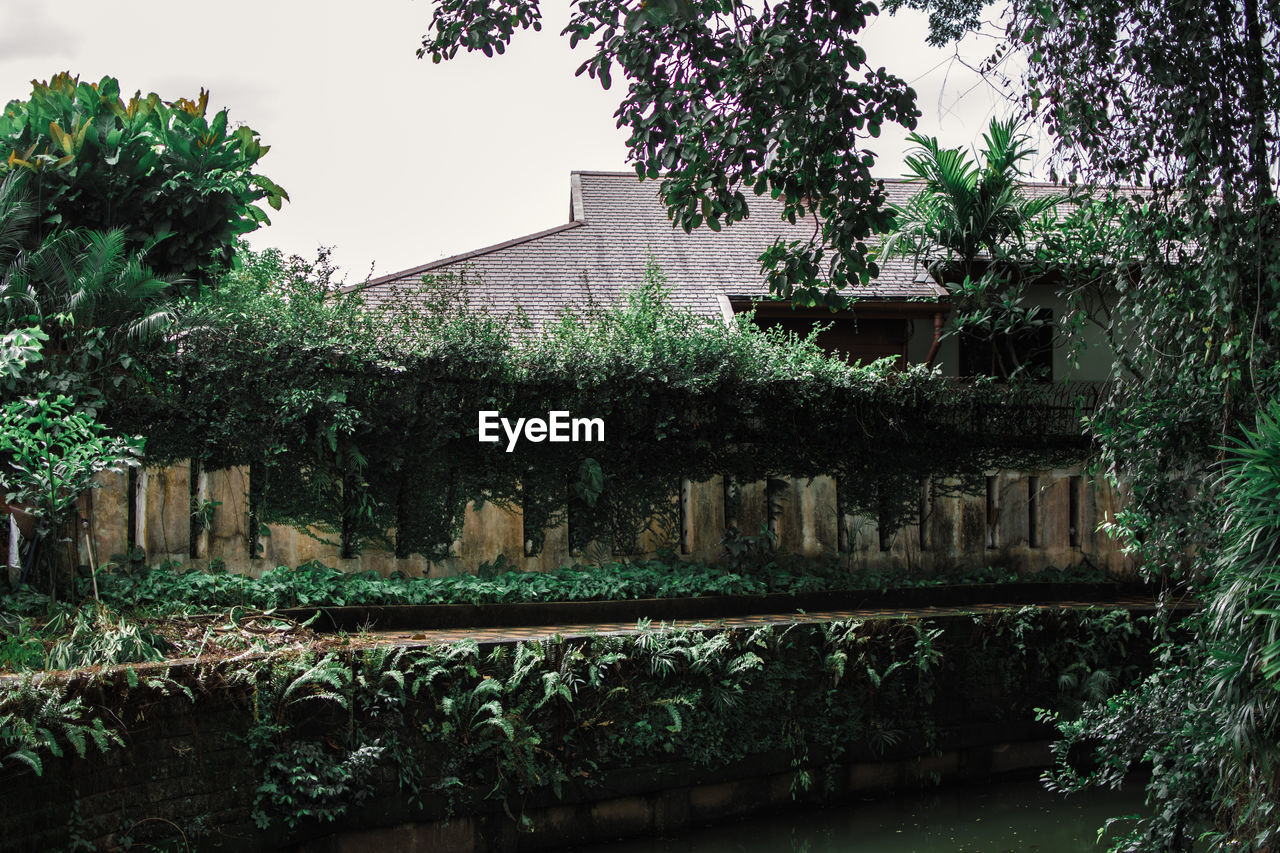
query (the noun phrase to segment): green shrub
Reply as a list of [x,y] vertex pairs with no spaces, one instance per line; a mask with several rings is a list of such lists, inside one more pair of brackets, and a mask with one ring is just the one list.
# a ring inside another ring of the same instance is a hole
[[277,567],[256,578],[233,574],[155,568],[145,572],[105,575],[99,577],[102,599],[120,609],[190,610],[241,606],[263,609],[314,606],[365,606],[411,604],[479,604],[560,601],[589,601],[731,595],[793,594],[811,592],[902,588],[947,583],[1030,581],[1107,581],[1106,574],[1089,566],[1045,570],[1025,577],[1005,568],[955,569],[924,578],[901,568],[852,573],[843,560],[777,555],[749,574],[740,574],[712,564],[653,560],[588,567],[578,566],[542,572],[493,572],[432,578],[383,577],[375,572],[345,573],[315,562],[294,568]]

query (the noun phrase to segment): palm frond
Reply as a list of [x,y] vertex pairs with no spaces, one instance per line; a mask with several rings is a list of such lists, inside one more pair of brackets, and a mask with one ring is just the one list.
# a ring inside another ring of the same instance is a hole
[[7,266],[17,254],[21,252],[29,236],[31,227],[38,213],[27,197],[24,178],[16,171],[11,171],[0,183],[0,268]]
[[142,343],[156,340],[174,331],[178,326],[180,315],[177,309],[171,305],[167,305],[144,316],[137,318],[127,325],[124,330],[126,338],[130,341]]
[[1060,195],[1027,200],[1020,184],[1023,161],[1034,154],[1029,135],[1021,132],[1015,119],[992,119],[983,138],[983,150],[971,152],[961,148],[944,148],[936,138],[912,133],[907,139],[916,146],[906,158],[906,177],[920,183],[920,191],[906,204],[894,207],[897,228],[882,245],[882,255],[912,255],[931,266],[957,264],[967,269],[983,255],[997,256],[1011,241],[1021,245],[1043,217],[1064,199]]

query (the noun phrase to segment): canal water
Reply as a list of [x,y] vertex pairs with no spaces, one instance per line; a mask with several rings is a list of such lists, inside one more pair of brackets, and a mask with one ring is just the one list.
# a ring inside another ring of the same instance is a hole
[[1117,831],[1104,834],[1101,845],[1097,834],[1108,818],[1142,812],[1143,791],[1141,783],[1131,783],[1121,792],[1095,791],[1064,797],[1048,793],[1035,778],[1021,781],[969,787],[946,787],[920,793],[851,802],[832,808],[795,810],[694,829],[676,838],[632,840],[575,848],[575,853],[1095,853],[1106,850]]

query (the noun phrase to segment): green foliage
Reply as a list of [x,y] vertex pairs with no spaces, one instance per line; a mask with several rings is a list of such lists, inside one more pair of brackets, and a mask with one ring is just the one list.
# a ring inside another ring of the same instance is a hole
[[42,359],[42,347],[48,340],[48,335],[38,328],[13,329],[0,337],[0,386],[6,391],[12,390],[18,378],[22,376],[27,366]]
[[43,535],[52,534],[66,521],[81,493],[95,486],[95,476],[104,471],[120,471],[125,466],[137,466],[142,443],[141,438],[128,439],[110,436],[105,428],[87,415],[76,410],[68,397],[41,394],[35,397],[13,401],[0,410],[0,451],[8,454],[10,471],[0,474],[0,484],[6,491],[6,501],[25,505],[37,521],[37,529]]
[[213,517],[217,507],[221,506],[221,502],[206,499],[202,500],[193,496],[191,502],[191,515],[193,532],[203,531],[211,529]]
[[282,814],[290,827],[310,818],[334,821],[350,807],[360,805],[371,793],[369,784],[383,751],[377,744],[367,744],[350,751],[335,753],[320,744],[305,742],[272,754],[263,765],[264,780],[259,787],[254,818],[261,829],[270,825],[269,813]]
[[1026,175],[1022,163],[1035,153],[1015,119],[1001,121],[993,118],[984,137],[984,149],[972,156],[961,148],[943,149],[937,139],[912,133],[907,139],[919,146],[906,157],[909,178],[921,183],[921,189],[904,205],[897,208],[897,230],[887,238],[881,250],[887,256],[904,253],[925,266],[936,280],[948,288],[956,309],[949,320],[949,332],[989,343],[993,376],[1026,378],[1027,365],[1020,362],[1015,341],[1048,325],[1027,301],[1026,287],[1060,265],[1059,254],[1047,264],[1038,263],[1037,248],[1059,227],[1055,208],[1069,197],[1053,193],[1029,198],[1020,184]]
[[[1106,529],[1125,541],[1150,575],[1163,575],[1213,603],[1197,637],[1167,650],[1168,668],[1127,700],[1091,712],[1085,731],[1068,730],[1071,739],[1097,735],[1118,768],[1142,755],[1155,765],[1148,791],[1158,810],[1123,843],[1127,849],[1184,850],[1201,831],[1220,849],[1270,849],[1280,831],[1274,786],[1275,709],[1266,682],[1264,650],[1272,643],[1267,590],[1269,518],[1250,502],[1269,490],[1268,474],[1255,464],[1276,437],[1263,427],[1224,480],[1220,466],[1225,453],[1280,393],[1280,233],[1277,229],[1274,115],[1280,94],[1275,68],[1280,10],[1269,4],[1128,4],[1099,0],[1014,0],[1004,11],[1005,39],[991,56],[991,65],[1018,51],[1027,59],[1023,105],[1056,142],[1055,172],[1104,186],[1131,185],[1108,192],[1095,190],[1068,227],[1043,245],[1046,259],[1056,252],[1078,324],[1086,315],[1102,326],[1116,353],[1113,392],[1090,423],[1103,470],[1126,490],[1126,507]],[[929,9],[935,40],[956,37],[979,22],[986,0],[897,0],[889,5]]]
[[35,671],[45,669],[47,660],[44,642],[24,631],[19,631],[12,634],[7,634],[0,643],[0,669],[9,672]]
[[[51,592],[56,593],[60,575],[75,571],[79,532],[73,522],[77,515],[77,502],[84,491],[101,485],[96,476],[105,471],[120,472],[127,466],[138,466],[143,439],[113,436],[87,412],[78,409],[69,397],[39,392],[34,396],[11,401],[0,409],[0,453],[5,454],[8,470],[0,473],[0,486],[8,504],[22,507],[24,512],[34,518],[36,536],[45,541],[41,564],[48,567],[47,578]],[[50,547],[59,537],[67,547],[62,557]]]
[[44,626],[43,633],[57,638],[49,650],[43,668],[55,670],[71,669],[89,666],[111,666],[128,663],[139,663],[162,660],[165,652],[171,649],[170,644],[150,630],[122,616],[114,616],[98,608],[83,607],[70,616],[65,610],[59,613]]
[[[1147,794],[1154,807],[1148,816],[1133,819],[1133,826],[1114,850],[1190,850],[1198,839],[1210,841],[1214,849],[1268,849],[1280,834],[1274,774],[1280,731],[1276,654],[1280,648],[1276,601],[1280,596],[1280,528],[1275,511],[1280,504],[1280,403],[1273,402],[1232,450],[1218,488],[1225,510],[1222,544],[1211,558],[1212,575],[1202,585],[1206,610],[1191,623],[1194,636],[1166,638],[1161,649],[1163,667],[1140,684],[1101,705],[1087,708],[1080,719],[1061,724],[1063,739],[1056,749],[1060,765],[1048,779],[1052,787],[1070,791],[1092,786],[1118,787],[1129,770],[1149,763],[1153,775]],[[1073,749],[1092,754],[1086,770],[1073,760]]]
[[163,274],[201,277],[211,268],[229,265],[236,238],[268,222],[267,214],[255,203],[265,201],[277,211],[288,196],[278,185],[253,170],[268,149],[250,127],[232,124],[225,109],[210,115],[206,90],[193,100],[165,101],[155,94],[122,99],[119,81],[108,76],[93,84],[61,72],[46,82],[35,82],[29,99],[10,101],[0,118],[0,146],[8,155],[0,169],[29,173],[40,201],[38,220],[42,236],[54,228],[123,229],[127,247],[134,251],[153,246],[150,260]]
[[[1055,713],[1041,712],[1042,719],[1058,723],[1061,737],[1053,747],[1058,766],[1043,778],[1050,790],[1068,793],[1090,787],[1118,789],[1138,770],[1149,768],[1154,782],[1148,788],[1149,812],[1144,816],[1126,816],[1127,832],[1111,849],[1117,851],[1190,851],[1195,840],[1212,826],[1215,818],[1213,768],[1228,750],[1212,707],[1204,703],[1203,678],[1196,663],[1164,661],[1164,665],[1141,682],[1101,703],[1086,705],[1080,717],[1063,720]],[[1091,757],[1082,762],[1080,752]]]
[[[375,741],[345,747],[297,739],[291,725],[299,722],[301,709],[327,703],[349,712],[352,670],[331,654],[315,659],[304,656],[288,657],[264,669],[254,680],[255,723],[246,736],[246,742],[263,775],[256,793],[254,819],[262,829],[270,824],[270,814],[283,814],[289,827],[309,818],[333,821],[353,805],[358,805],[372,793],[371,785],[378,761],[386,750]],[[346,740],[354,734],[349,726]]]
[[[1134,6],[1101,0],[1080,5],[1056,0],[1016,0],[1007,8],[1005,37],[992,59],[1020,51],[1028,60],[1024,105],[1056,141],[1055,168],[1075,180],[1131,187],[1093,193],[1094,201],[1053,248],[1075,250],[1058,258],[1073,296],[1086,293],[1116,352],[1114,393],[1093,424],[1105,471],[1132,490],[1127,510],[1111,531],[1126,538],[1152,572],[1186,573],[1189,548],[1213,553],[1220,519],[1213,481],[1221,446],[1252,422],[1255,412],[1280,391],[1280,301],[1277,297],[1280,263],[1269,116],[1280,99],[1272,52],[1280,22],[1276,8],[1256,3]],[[904,5],[933,11],[936,36],[960,33],[988,4],[912,0]]]
[[641,623],[633,635],[500,646],[482,654],[474,644],[411,650],[365,649],[345,660],[329,655],[274,660],[255,676],[257,725],[248,736],[263,779],[259,800],[259,822],[335,817],[349,800],[363,800],[379,791],[366,759],[388,769],[402,762],[423,772],[397,782],[408,797],[434,791],[458,808],[477,799],[499,800],[517,822],[521,801],[546,788],[559,795],[567,785],[594,785],[609,772],[682,760],[710,768],[781,749],[792,754],[801,789],[819,784],[842,761],[879,756],[895,750],[928,751],[940,727],[979,716],[997,720],[1028,720],[1034,702],[1054,707],[1076,703],[1083,692],[1057,676],[1073,667],[1110,668],[1121,689],[1131,678],[1129,640],[1137,630],[1124,613],[1028,610],[1016,615],[974,617],[972,628],[921,621],[875,621],[722,631],[674,630]]
[[66,686],[51,682],[43,675],[24,675],[18,680],[8,680],[0,689],[0,749],[3,763],[17,762],[28,767],[38,775],[43,774],[43,754],[62,758],[68,745],[77,756],[84,757],[91,745],[103,751],[121,740],[114,731],[106,727],[102,718],[78,696],[70,694]]
[[[1051,781],[1064,789],[1117,784],[1126,769],[1146,760],[1153,764],[1153,782],[1147,792],[1156,807],[1150,816],[1138,821],[1119,849],[1187,850],[1202,835],[1218,849],[1269,849],[1280,836],[1275,773],[1280,732],[1280,695],[1277,691],[1280,583],[1280,518],[1280,402],[1273,401],[1231,452],[1220,487],[1225,509],[1223,545],[1213,557],[1204,613],[1195,621],[1196,639],[1166,648],[1169,665],[1104,707],[1090,709],[1080,721],[1063,726],[1064,741],[1058,750],[1062,764]],[[1085,774],[1067,762],[1070,746],[1080,743],[1094,747],[1097,769]]]
[[[231,285],[197,314],[180,350],[147,357],[155,395],[131,401],[112,423],[147,435],[150,460],[200,459],[206,469],[247,464],[253,466],[259,520],[314,526],[355,552],[362,542],[439,559],[458,536],[468,501],[521,506],[529,531],[549,529],[567,518],[575,547],[595,540],[625,552],[654,520],[653,530],[675,530],[672,496],[683,477],[697,480],[723,474],[745,481],[835,474],[847,509],[902,522],[917,513],[920,478],[940,470],[976,486],[987,468],[1004,462],[1026,464],[1079,456],[1082,448],[1075,420],[1045,398],[982,382],[960,389],[942,385],[923,367],[899,371],[884,362],[854,367],[780,331],[762,332],[746,321],[731,327],[671,307],[658,269],[621,305],[566,315],[534,334],[450,297],[451,278],[400,289],[395,301],[366,309],[352,296],[321,299],[328,273],[322,264],[301,264],[278,293]],[[604,443],[522,443],[510,454],[503,443],[478,442],[477,413],[485,409],[520,418],[560,410],[604,420],[608,437]],[[245,264],[277,269],[281,259],[267,256]]]
[[0,742],[11,761],[43,771],[43,756],[106,748],[122,739],[113,730],[142,697],[153,694],[191,703],[228,696],[246,712],[245,754],[259,772],[253,817],[260,826],[329,823],[378,798],[401,797],[422,808],[428,796],[452,811],[496,800],[516,822],[529,795],[563,797],[570,786],[590,789],[617,771],[687,762],[707,769],[784,750],[797,773],[797,791],[823,788],[841,762],[928,753],[942,729],[977,719],[1027,721],[1033,707],[1074,707],[1082,692],[1059,675],[1082,667],[1115,671],[1115,688],[1126,688],[1135,656],[1129,641],[1138,629],[1125,612],[1027,610],[940,620],[880,620],[748,629],[673,629],[641,623],[633,634],[497,646],[482,652],[471,640],[451,647],[284,650],[241,661],[202,662],[176,680],[172,674],[144,676],[130,668],[95,677],[93,706],[71,692],[83,679],[55,683],[44,675],[7,681],[0,693]]
[[[60,228],[41,237],[36,234],[38,209],[33,199],[29,176],[11,171],[0,183],[0,325],[20,348],[9,352],[11,358],[21,357],[22,369],[14,363],[4,371],[2,386],[6,398],[19,393],[45,392],[75,396],[81,409],[94,414],[110,399],[137,391],[137,353],[158,345],[164,334],[173,329],[177,319],[170,278],[157,278],[146,264],[146,248],[129,250],[124,230],[90,231]],[[32,358],[35,343],[44,344],[38,358]]]
[[898,249],[925,262],[936,279],[949,283],[979,275],[978,262],[981,257],[989,264],[1016,260],[1052,221],[1053,207],[1065,199],[1059,194],[1028,199],[1021,183],[1027,174],[1022,164],[1036,153],[1015,119],[992,119],[983,138],[983,150],[971,155],[962,148],[944,149],[936,138],[913,133],[907,139],[918,147],[906,156],[907,178],[920,182],[922,189],[898,210],[899,228],[882,249],[888,255]]
[[[630,158],[640,178],[662,179],[661,191],[672,220],[687,231],[704,225],[715,231],[748,217],[747,191],[783,199],[785,219],[814,217],[814,236],[807,241],[777,242],[760,257],[772,291],[803,305],[842,305],[839,289],[867,284],[879,271],[868,254],[867,239],[891,227],[882,184],[871,176],[876,154],[862,146],[891,122],[913,129],[918,115],[914,91],[900,78],[871,63],[857,39],[878,12],[873,3],[849,2],[830,4],[779,3],[761,7],[739,0],[667,0],[637,5],[619,0],[575,0],[564,34],[572,44],[593,43],[594,51],[578,68],[609,89],[616,68],[628,79],[628,90],[615,115],[619,126],[629,129]],[[436,7],[419,55],[437,62],[452,58],[459,50],[503,53],[517,29],[541,28],[539,0],[447,0]]]
[[[306,606],[366,606],[416,604],[478,604],[557,601],[593,601],[725,595],[754,595],[868,589],[889,589],[950,583],[1106,581],[1104,573],[1083,567],[1065,570],[1048,569],[1026,577],[1001,569],[954,570],[926,578],[903,569],[851,573],[841,560],[822,561],[776,554],[733,572],[720,565],[656,560],[530,572],[482,570],[477,574],[429,578],[381,577],[377,572],[347,573],[314,563],[268,570],[258,577],[156,568],[149,571],[98,575],[102,601],[119,608],[134,607],[163,612],[222,607],[276,608]],[[25,606],[12,595],[0,600],[0,607],[15,613],[38,612],[46,606],[42,597]]]

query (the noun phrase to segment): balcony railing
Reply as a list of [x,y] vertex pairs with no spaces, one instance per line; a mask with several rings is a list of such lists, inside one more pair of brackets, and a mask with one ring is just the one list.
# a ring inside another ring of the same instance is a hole
[[982,436],[1004,436],[1014,443],[1035,445],[1076,439],[1082,444],[1088,441],[1083,419],[1093,415],[1112,387],[1105,382],[1059,382],[1036,384],[977,383],[962,378],[954,381],[969,388],[971,393],[959,395],[952,419],[956,430]]

